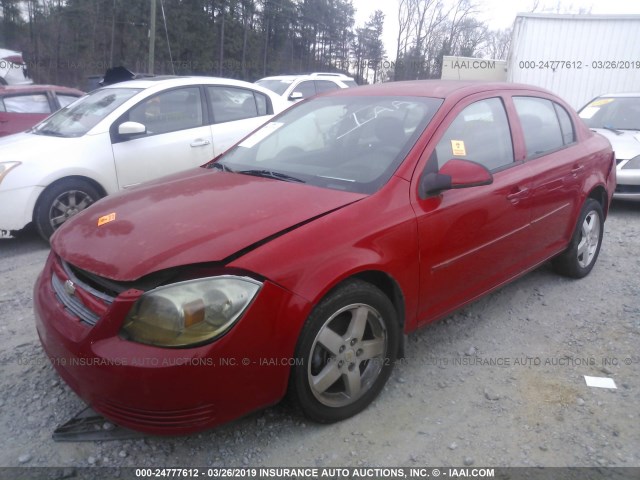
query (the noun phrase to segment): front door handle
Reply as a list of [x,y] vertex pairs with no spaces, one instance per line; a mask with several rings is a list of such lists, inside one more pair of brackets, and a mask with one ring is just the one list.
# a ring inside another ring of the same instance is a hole
[[211,142],[209,140],[203,139],[197,139],[193,141],[192,141],[190,145],[192,147],[200,147],[210,145]]
[[523,188],[521,189],[518,187],[507,196],[507,199],[515,205],[515,204],[519,203],[519,201],[525,198],[529,195],[529,189],[527,188]]

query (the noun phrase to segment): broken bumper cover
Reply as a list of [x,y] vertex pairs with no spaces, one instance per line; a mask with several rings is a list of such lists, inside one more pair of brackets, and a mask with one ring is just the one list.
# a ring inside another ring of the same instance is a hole
[[290,367],[283,359],[291,357],[298,333],[296,328],[285,330],[284,324],[301,325],[309,308],[306,302],[268,281],[243,317],[225,336],[210,344],[193,348],[172,349],[143,345],[122,339],[119,334],[123,319],[142,292],[133,290],[122,293],[93,327],[83,323],[60,303],[52,287],[52,254],[35,285],[34,302],[37,331],[44,349],[56,370],[75,392],[97,412],[121,426],[152,434],[184,434],[212,427],[239,417],[252,411],[278,402],[285,394]]

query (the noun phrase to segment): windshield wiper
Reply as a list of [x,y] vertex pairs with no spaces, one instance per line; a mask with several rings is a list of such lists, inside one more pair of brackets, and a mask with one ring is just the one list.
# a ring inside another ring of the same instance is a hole
[[293,182],[306,183],[304,180],[285,174],[264,169],[254,169],[252,170],[245,170],[237,172],[243,174],[275,179],[280,180]]
[[620,130],[608,125],[603,125],[603,127],[602,128],[610,131],[616,134],[617,135],[623,135],[621,134],[625,133]]
[[67,136],[57,131],[49,129],[41,129],[35,130],[34,128],[33,133],[38,134],[48,135],[58,137],[65,137]]

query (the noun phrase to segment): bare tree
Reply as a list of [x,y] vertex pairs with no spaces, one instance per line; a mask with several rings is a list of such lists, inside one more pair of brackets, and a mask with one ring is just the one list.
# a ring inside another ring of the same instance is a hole
[[511,29],[506,29],[502,30],[492,30],[488,31],[485,46],[483,52],[484,56],[493,59],[502,60],[506,60],[509,50],[512,32]]

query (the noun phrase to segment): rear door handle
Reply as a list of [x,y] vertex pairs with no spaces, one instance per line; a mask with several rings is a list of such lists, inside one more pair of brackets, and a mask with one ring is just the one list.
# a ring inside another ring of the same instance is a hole
[[571,171],[572,174],[575,175],[579,174],[581,172],[585,169],[585,166],[583,165],[574,165]]
[[200,147],[209,145],[211,143],[209,140],[203,139],[197,139],[193,141],[192,141],[190,145],[192,147]]

